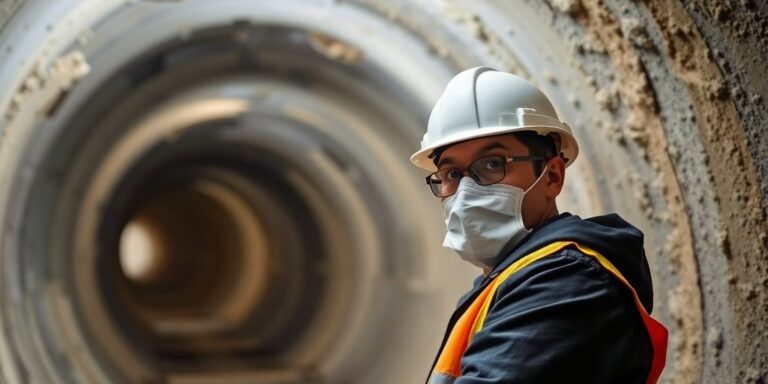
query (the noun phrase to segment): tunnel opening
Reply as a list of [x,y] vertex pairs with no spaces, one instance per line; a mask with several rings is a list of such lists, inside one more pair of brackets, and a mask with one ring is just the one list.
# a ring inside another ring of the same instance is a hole
[[161,253],[162,240],[157,239],[157,234],[150,224],[146,224],[139,218],[135,218],[127,223],[120,236],[120,264],[121,270],[128,280],[141,284],[151,284],[159,279],[158,275],[163,266],[164,257]]
[[[369,87],[388,87],[386,77],[370,82],[377,69],[358,69],[361,78],[350,78],[332,57],[339,42],[291,28],[237,24],[198,31],[180,41],[164,42],[112,74],[88,98],[62,130],[53,152],[38,164],[49,169],[68,164],[61,174],[60,191],[73,199],[70,205],[54,205],[60,219],[49,228],[54,237],[68,238],[64,253],[73,261],[70,286],[74,317],[92,359],[126,381],[193,382],[197,380],[296,383],[322,379],[318,366],[337,364],[335,376],[366,369],[348,364],[355,329],[373,327],[392,316],[365,309],[377,302],[396,299],[402,273],[395,257],[379,258],[379,252],[394,245],[380,245],[376,228],[390,221],[383,193],[391,182],[375,148],[356,145],[363,137],[338,130],[394,128],[388,134],[398,141],[396,132],[410,107],[403,105],[398,116],[360,106],[371,105]],[[386,275],[377,287],[360,286],[364,276]],[[361,361],[378,349],[375,342],[367,349],[353,348]],[[44,182],[33,187],[32,201],[44,201]]]
[[[240,148],[240,153],[255,158],[248,161],[222,158],[222,153],[239,153],[229,146],[225,149],[210,137],[202,145],[198,140],[205,136],[197,127],[192,139],[182,137],[173,146],[160,148],[143,156],[119,187],[114,201],[105,205],[102,226],[103,251],[97,262],[99,286],[115,323],[119,324],[126,340],[132,341],[139,354],[145,356],[166,375],[192,371],[218,371],[237,368],[258,371],[259,367],[288,365],[283,356],[297,341],[306,336],[303,332],[316,318],[320,303],[326,300],[328,277],[321,268],[327,261],[323,251],[323,242],[311,211],[280,175],[286,166],[257,147]],[[123,242],[132,225],[143,225],[153,242],[154,260],[151,268],[139,279],[128,276],[123,260],[132,255],[123,255]],[[208,130],[215,133],[220,124]]]

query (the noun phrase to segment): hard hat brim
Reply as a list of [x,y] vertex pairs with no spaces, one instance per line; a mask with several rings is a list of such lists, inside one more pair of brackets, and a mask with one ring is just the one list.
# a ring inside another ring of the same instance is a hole
[[578,154],[578,146],[575,139],[571,133],[561,127],[536,125],[538,126],[507,126],[479,129],[475,127],[447,136],[427,147],[421,149],[413,154],[410,158],[411,162],[418,167],[433,173],[437,168],[430,156],[435,149],[448,145],[464,141],[491,136],[524,131],[533,131],[541,135],[546,135],[550,133],[557,133],[561,138],[561,151],[566,159],[566,167],[573,163]]

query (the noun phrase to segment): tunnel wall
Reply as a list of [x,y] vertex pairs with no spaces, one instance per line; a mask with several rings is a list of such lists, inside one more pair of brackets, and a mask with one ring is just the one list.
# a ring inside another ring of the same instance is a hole
[[[652,165],[663,181],[649,187],[663,190],[662,195],[674,209],[675,231],[667,240],[671,267],[668,274],[679,277],[680,283],[667,298],[671,316],[682,332],[672,337],[672,348],[678,352],[672,364],[678,371],[680,380],[708,380],[724,382],[738,378],[747,382],[764,380],[766,373],[765,337],[766,227],[766,146],[765,77],[759,75],[766,58],[766,18],[764,5],[751,2],[684,2],[650,1],[635,3],[609,1],[553,2],[556,25],[561,23],[564,37],[570,28],[585,29],[585,40],[574,39],[578,56],[589,62],[596,56],[607,56],[618,73],[618,84],[611,88],[630,109],[622,125],[629,137],[646,148]],[[655,209],[650,215],[663,216],[671,212]],[[691,306],[700,294],[701,308]],[[690,291],[693,284],[698,284],[700,293]],[[676,199],[682,199],[684,207],[676,205]],[[684,254],[694,251],[694,258]],[[691,239],[682,240],[690,232]],[[692,249],[683,244],[690,241]]]
[[[389,357],[376,364],[373,350],[361,349],[359,365],[400,379],[420,377],[440,339],[441,327],[455,300],[476,273],[439,248],[442,231],[439,205],[418,192],[419,172],[408,168],[407,155],[416,148],[432,103],[454,72],[476,65],[487,65],[519,74],[538,84],[557,104],[559,114],[573,129],[583,151],[569,172],[561,205],[567,210],[585,216],[616,211],[643,230],[656,290],[654,312],[670,330],[670,351],[663,382],[768,382],[768,78],[764,73],[768,57],[768,3],[757,1],[678,0],[424,1],[254,2],[232,15],[222,10],[247,6],[235,0],[221,2],[222,18],[198,16],[206,9],[202,1],[16,2],[0,4],[0,52],[2,56],[0,103],[0,219],[2,259],[3,335],[0,339],[4,382],[34,382],[36,365],[46,366],[41,372],[73,382],[87,382],[111,377],[110,356],[75,362],[58,357],[67,354],[66,347],[40,346],[52,331],[31,320],[36,306],[47,308],[46,297],[56,297],[56,305],[78,301],[37,275],[68,273],[46,257],[63,256],[35,245],[22,218],[36,216],[41,223],[62,201],[86,205],[87,188],[58,186],[72,170],[63,163],[49,169],[39,167],[72,145],[72,164],[82,164],[80,180],[88,180],[75,136],[66,134],[78,116],[107,115],[108,105],[95,111],[83,106],[125,96],[137,113],[153,111],[146,98],[173,99],[173,88],[186,89],[181,69],[151,87],[151,65],[129,70],[140,59],[108,60],[100,56],[123,35],[147,42],[135,55],[170,61],[162,52],[212,36],[232,36],[219,44],[234,44],[233,66],[205,62],[188,71],[201,79],[237,69],[252,68],[256,76],[237,80],[260,91],[240,91],[252,109],[284,107],[298,113],[282,117],[302,122],[296,137],[322,137],[323,156],[311,158],[350,187],[329,192],[329,202],[352,198],[360,204],[342,215],[362,234],[354,241],[344,238],[342,228],[328,229],[328,242],[336,242],[352,256],[339,262],[338,277],[353,269],[365,277],[343,283],[365,287],[355,303],[368,303],[375,298],[399,312],[414,322],[412,337],[392,338],[381,347]],[[255,60],[244,52],[282,49],[264,37],[283,33],[279,28],[293,28],[286,41],[307,41],[307,62],[321,63],[316,70],[277,56]],[[395,334],[398,321],[370,313],[352,314],[360,331],[344,343],[350,351],[366,342],[365,334]],[[384,170],[396,191],[373,201],[360,185],[376,168],[364,162],[393,164]],[[318,363],[297,379],[289,374],[283,382],[311,382],[342,363]],[[357,369],[347,366],[327,375],[359,382]],[[290,136],[266,136],[264,147],[294,144]],[[323,96],[328,117],[309,107],[312,94]],[[189,94],[230,95],[231,82],[209,91],[195,90]],[[72,335],[87,334],[74,316],[64,329]],[[281,103],[261,105],[262,93],[283,94]],[[176,30],[166,41],[141,30]],[[343,128],[325,135],[321,133],[326,118]],[[121,131],[100,123],[107,144],[110,130]],[[173,25],[164,29],[156,21],[164,16]],[[411,350],[412,359],[395,355],[400,350]],[[111,88],[96,79],[117,79]],[[400,257],[378,259],[378,254],[396,253]],[[85,127],[77,135],[99,135]],[[360,252],[369,254],[371,261],[358,261]],[[154,87],[156,93],[129,93]],[[392,230],[379,236],[376,227]],[[139,129],[126,123],[121,129]]]
[[[677,222],[675,238],[668,238],[672,267],[668,272],[686,280],[668,297],[671,316],[681,327],[682,335],[673,335],[671,347],[679,352],[673,364],[684,381],[700,375],[714,382],[728,381],[735,377],[746,381],[763,380],[765,376],[765,337],[765,320],[766,199],[765,144],[766,137],[765,78],[757,74],[765,61],[766,45],[765,10],[752,2],[642,2],[639,7],[627,3],[583,1],[552,4],[568,18],[576,19],[575,27],[586,29],[587,43],[576,47],[588,61],[595,55],[607,55],[619,73],[618,92],[632,110],[623,125],[633,139],[648,147],[653,165],[667,163],[672,167],[660,173],[672,172],[675,180],[667,180],[672,190],[677,183],[682,196],[666,197],[673,200],[683,198],[685,206],[672,216],[688,216],[690,223]],[[702,309],[687,306],[697,301],[688,284],[699,284]],[[695,259],[689,258],[681,239],[689,230]],[[646,135],[661,135],[659,139],[645,139]],[[657,216],[669,212],[652,212]]]

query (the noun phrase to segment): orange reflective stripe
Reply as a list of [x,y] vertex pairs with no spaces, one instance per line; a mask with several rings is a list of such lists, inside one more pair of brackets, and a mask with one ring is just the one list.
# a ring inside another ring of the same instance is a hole
[[460,359],[467,347],[470,340],[469,336],[476,318],[486,300],[491,294],[493,287],[489,284],[481,293],[455,324],[435,366],[434,371],[440,373],[451,376],[456,377],[460,375]]
[[536,261],[569,246],[575,246],[583,253],[594,258],[607,270],[627,287],[633,295],[635,303],[650,337],[654,354],[650,371],[646,383],[656,383],[665,365],[668,336],[668,332],[663,325],[651,317],[643,306],[635,290],[612,263],[598,252],[577,243],[564,241],[552,243],[519,259],[504,270],[478,295],[470,306],[462,315],[451,330],[448,339],[440,353],[434,372],[453,377],[461,376],[461,359],[473,336],[482,329],[496,291],[501,284],[514,273]]

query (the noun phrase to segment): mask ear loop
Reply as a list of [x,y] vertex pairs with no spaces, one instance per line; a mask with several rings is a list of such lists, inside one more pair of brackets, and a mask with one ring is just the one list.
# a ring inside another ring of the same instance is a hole
[[544,168],[539,176],[535,182],[529,187],[525,190],[521,199],[520,200],[519,204],[520,220],[522,224],[523,228],[524,228],[530,232],[530,228],[525,227],[524,222],[522,215],[522,207],[524,199],[527,194],[533,187],[537,185],[540,180],[541,180],[548,169],[548,163]]
[[543,177],[546,172],[547,172],[548,168],[548,164],[546,164],[540,175],[536,180],[529,188],[524,191],[524,196],[535,186],[536,186]]

